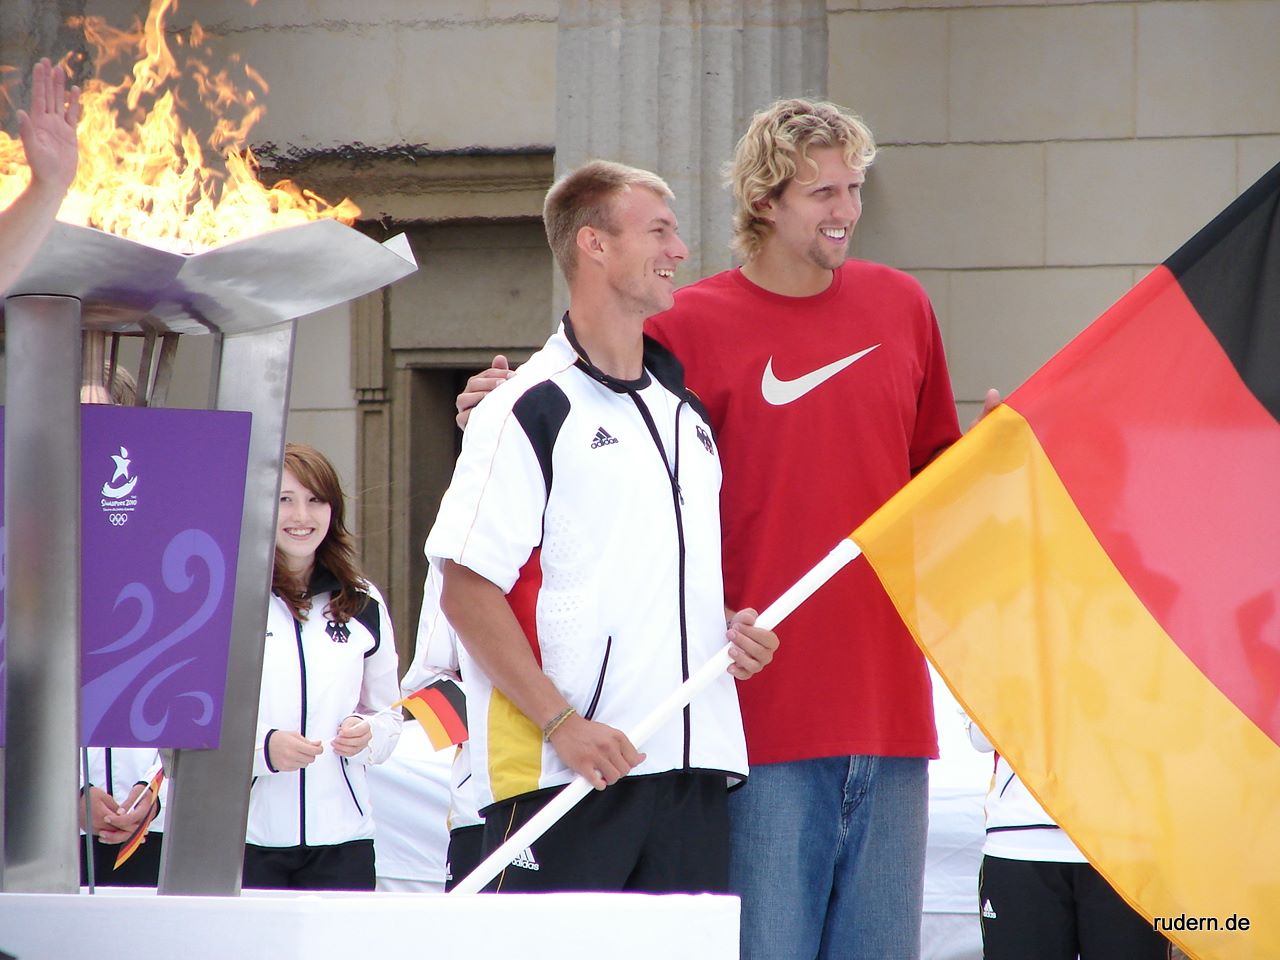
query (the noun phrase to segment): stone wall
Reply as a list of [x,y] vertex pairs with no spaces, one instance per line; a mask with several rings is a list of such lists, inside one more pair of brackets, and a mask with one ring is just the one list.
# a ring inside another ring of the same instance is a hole
[[884,148],[867,185],[865,217],[855,236],[855,254],[909,269],[926,283],[942,322],[957,395],[970,414],[988,385],[1011,391],[1061,346],[1280,158],[1280,60],[1274,48],[1280,33],[1280,5],[1269,0],[1151,0],[1147,2],[957,2],[953,0],[829,0],[830,48],[829,94],[867,117]]
[[[459,377],[499,349],[523,355],[545,335],[552,313],[551,259],[537,237],[541,196],[552,177],[558,110],[575,142],[560,145],[566,156],[614,148],[659,167],[693,206],[680,213],[701,239],[703,264],[718,266],[714,182],[731,142],[705,100],[721,85],[734,92],[723,116],[742,117],[778,87],[780,76],[827,45],[827,95],[866,117],[883,148],[868,182],[853,253],[910,270],[924,282],[937,307],[965,422],[988,385],[1008,392],[1280,157],[1280,2],[1261,0],[827,0],[826,37],[816,36],[808,0],[778,0],[740,7],[735,0],[674,0],[661,8],[681,29],[655,22],[658,5],[574,0],[369,0],[355,5],[339,0],[186,0],[174,18],[176,28],[200,19],[214,48],[251,62],[269,84],[268,113],[252,137],[278,167],[326,196],[349,195],[366,210],[362,228],[380,236],[407,227],[424,264],[423,274],[373,299],[302,321],[298,340],[289,433],[325,448],[365,507],[354,512],[374,577],[389,589],[403,635],[411,634],[421,571],[420,544],[455,442],[450,397]],[[64,31],[35,0],[2,0],[0,42],[11,63],[66,40]],[[193,338],[181,351],[172,402],[203,406],[207,393],[207,345]],[[699,92],[681,96],[683,71],[737,70],[775,26],[781,38],[768,77],[693,79]],[[62,12],[102,13],[119,24],[147,8],[140,0],[65,0]],[[643,148],[644,122],[602,119],[620,111],[659,122],[660,138]],[[809,64],[795,81],[820,90],[823,71]],[[614,32],[645,57],[610,53]],[[591,95],[579,110],[558,80]],[[703,151],[680,151],[677,140],[698,135]],[[8,24],[29,23],[21,43]],[[623,16],[625,31],[610,28],[608,17]]]

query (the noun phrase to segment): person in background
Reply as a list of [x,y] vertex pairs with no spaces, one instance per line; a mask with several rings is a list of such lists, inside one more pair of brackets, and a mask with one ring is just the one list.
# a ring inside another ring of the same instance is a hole
[[[88,747],[89,784],[88,795],[94,865],[93,880],[94,886],[157,886],[163,840],[168,781],[163,780],[155,797],[141,795],[161,764],[159,752],[153,748],[129,747]],[[133,406],[137,394],[136,379],[119,363],[113,370],[109,360],[104,363],[101,381],[93,378],[81,386],[81,402]],[[116,862],[120,847],[140,824],[150,816],[142,843],[127,861],[116,868]],[[89,884],[87,857],[81,848],[81,886]],[[85,810],[80,803],[81,832],[85,832]]]
[[[472,774],[470,740],[458,745],[452,760],[449,783],[449,805],[444,821],[447,829],[447,845],[444,856],[444,889],[449,891],[478,866],[482,859],[484,819],[479,813]],[[461,676],[457,635],[441,611],[441,575],[439,570],[429,566],[424,585],[414,657],[401,682],[402,694],[407,696],[441,677],[454,681],[465,695],[466,687]],[[433,831],[427,835],[432,842],[439,836]]]
[[[154,887],[158,885],[168,781],[163,781],[154,800],[147,787],[162,763],[158,751],[150,748],[111,748],[88,747],[90,785],[87,789],[91,822],[94,886]],[[149,817],[142,843],[124,863],[115,866],[121,847]],[[86,852],[82,844],[80,851],[80,882],[83,887],[90,885]],[[85,812],[83,800],[78,806],[82,833],[84,829]]]
[[377,891],[392,893],[444,893],[446,880],[446,826],[451,800],[450,778],[456,747],[436,751],[423,727],[411,718],[404,727],[394,752],[384,763],[369,768],[367,775],[377,818],[375,841]]
[[[980,916],[985,960],[1148,960],[1164,960],[1171,956],[1169,941],[1156,931],[1107,882],[1033,796],[1002,755],[994,753],[994,773],[986,803],[986,838],[979,878]],[[994,752],[994,747],[975,723],[967,721],[970,741],[979,752]]]
[[269,604],[243,875],[245,888],[373,890],[375,886],[374,824],[366,775],[366,765],[383,762],[393,751],[402,726],[401,712],[390,705],[398,699],[398,660],[386,604],[376,587],[360,574],[352,538],[344,522],[345,500],[337,473],[325,455],[306,444],[286,443],[279,499],[272,595]]
[[76,128],[80,116],[79,87],[66,88],[66,74],[62,68],[53,66],[46,57],[33,67],[30,111],[19,111],[20,135],[31,175],[31,181],[12,203],[0,213],[0,296],[4,293],[23,272],[47,236],[64,197],[75,177],[78,160]]

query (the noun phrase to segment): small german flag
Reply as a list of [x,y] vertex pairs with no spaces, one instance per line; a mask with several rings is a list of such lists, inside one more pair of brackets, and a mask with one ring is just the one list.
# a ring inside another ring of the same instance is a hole
[[145,795],[150,794],[151,805],[147,815],[131,835],[121,846],[112,869],[119,869],[134,853],[141,844],[151,823],[160,810],[156,800],[165,775],[162,766],[155,773],[142,792],[138,796],[127,812],[131,812]]
[[465,695],[455,682],[447,678],[439,678],[421,689],[405,697],[393,705],[406,707],[423,727],[431,743],[436,750],[465,742],[469,735],[467,726],[465,706]]

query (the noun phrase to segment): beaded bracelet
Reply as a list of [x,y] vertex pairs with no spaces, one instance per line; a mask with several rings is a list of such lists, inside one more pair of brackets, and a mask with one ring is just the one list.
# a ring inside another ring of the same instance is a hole
[[550,742],[552,736],[561,725],[572,716],[578,713],[571,705],[562,711],[544,725],[542,732],[544,742]]

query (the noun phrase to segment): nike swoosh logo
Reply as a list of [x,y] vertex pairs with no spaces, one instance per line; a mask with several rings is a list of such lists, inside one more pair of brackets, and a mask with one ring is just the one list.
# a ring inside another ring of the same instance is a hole
[[790,403],[800,398],[877,348],[881,344],[876,344],[859,352],[835,361],[798,378],[784,381],[778,378],[772,370],[772,356],[768,361],[762,378],[761,391],[764,399],[772,405],[779,406]]

